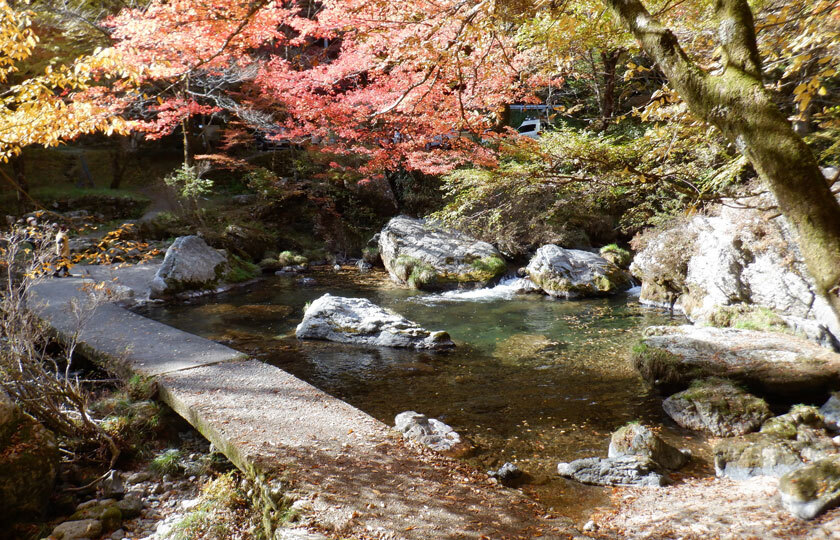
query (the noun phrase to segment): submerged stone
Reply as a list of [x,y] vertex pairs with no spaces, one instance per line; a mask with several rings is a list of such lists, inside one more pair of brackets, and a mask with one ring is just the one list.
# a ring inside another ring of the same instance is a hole
[[390,310],[381,307],[366,299],[338,297],[326,294],[314,302],[307,308],[302,321],[296,328],[297,339],[317,339],[364,345],[438,350],[451,349],[454,345],[447,333],[442,331],[432,332],[424,329],[415,323]]
[[512,335],[504,340],[497,343],[493,351],[493,356],[505,363],[517,365],[523,362],[539,360],[544,360],[546,357],[556,353],[563,345],[562,343],[548,339],[545,335],[537,334],[518,333]]
[[558,463],[558,474],[572,479],[582,483],[609,486],[650,486],[657,487],[666,485],[669,481],[667,477],[657,471],[658,467],[656,463],[649,458],[641,456],[624,456],[613,458],[604,458],[596,457],[580,459],[567,463]]
[[252,305],[231,306],[231,309],[222,314],[222,320],[227,323],[236,324],[252,324],[270,320],[273,321],[282,320],[286,318],[294,311],[292,307],[278,304],[250,304]]
[[449,426],[441,421],[413,411],[405,411],[395,416],[395,428],[403,434],[405,438],[412,439],[442,454],[454,457],[464,457],[472,451],[471,445]]
[[766,402],[748,393],[726,380],[712,378],[696,381],[689,389],[673,395],[664,400],[662,406],[666,413],[679,425],[685,428],[705,432],[722,437],[741,435],[758,429],[772,414]]
[[450,230],[428,222],[406,216],[399,216],[390,220],[381,232],[378,240],[379,254],[392,279],[398,283],[419,289],[438,289],[467,284],[482,286],[505,274],[507,266],[503,256],[489,243],[480,241],[454,230]]
[[527,275],[541,290],[552,297],[573,298],[611,294],[629,289],[631,284],[629,275],[611,262],[596,254],[586,251],[560,248],[552,243],[538,249],[526,268]]

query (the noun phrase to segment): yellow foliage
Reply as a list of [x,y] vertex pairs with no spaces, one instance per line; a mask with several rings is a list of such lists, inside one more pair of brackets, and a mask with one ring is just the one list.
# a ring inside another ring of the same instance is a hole
[[20,71],[20,64],[29,59],[39,41],[32,29],[31,13],[10,5],[6,0],[0,0],[0,82],[4,87],[0,99],[0,160],[6,161],[27,145],[35,144],[52,146],[81,134],[99,131],[107,133],[127,133],[131,126],[115,112],[117,104],[113,97],[108,97],[97,84],[101,81],[128,86],[136,82],[138,74],[123,62],[113,49],[97,50],[92,54],[78,58],[72,64],[46,67],[43,74],[9,85],[10,75]]

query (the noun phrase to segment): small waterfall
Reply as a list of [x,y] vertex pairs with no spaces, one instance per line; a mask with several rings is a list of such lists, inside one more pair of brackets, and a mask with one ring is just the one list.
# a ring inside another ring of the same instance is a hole
[[506,300],[512,298],[518,294],[525,293],[537,290],[536,286],[527,278],[521,278],[512,276],[504,278],[495,286],[486,288],[467,290],[454,290],[432,295],[426,295],[414,298],[415,301],[426,303],[473,301],[479,302],[484,301]]

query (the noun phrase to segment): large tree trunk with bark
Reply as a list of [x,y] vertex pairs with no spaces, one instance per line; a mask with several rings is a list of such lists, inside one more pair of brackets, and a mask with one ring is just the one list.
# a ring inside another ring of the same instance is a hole
[[840,320],[840,205],[832,194],[814,156],[773,101],[763,84],[761,62],[757,47],[752,13],[746,0],[715,0],[719,38],[723,53],[723,69],[720,74],[712,75],[702,70],[692,62],[681,48],[674,34],[649,14],[640,0],[604,0],[664,72],[673,88],[680,94],[694,114],[719,128],[750,161],[762,179],[777,198],[780,209],[796,230],[805,262],[817,286],[818,292],[831,303],[836,317]]

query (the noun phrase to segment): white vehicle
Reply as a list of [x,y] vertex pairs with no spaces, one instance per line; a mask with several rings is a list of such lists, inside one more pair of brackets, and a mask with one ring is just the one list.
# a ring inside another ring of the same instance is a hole
[[528,118],[516,129],[520,135],[534,139],[538,139],[545,126],[541,119],[537,118]]

